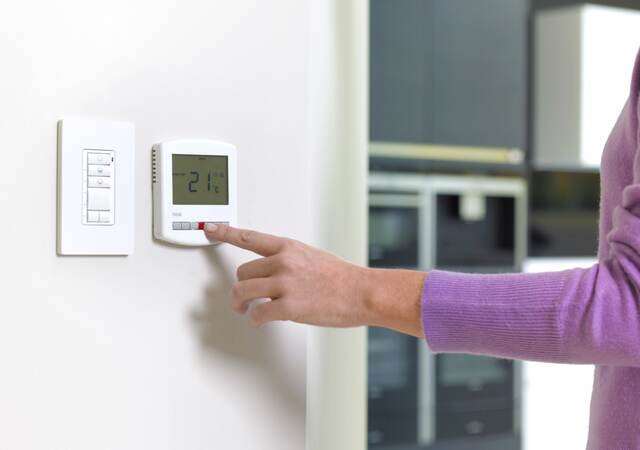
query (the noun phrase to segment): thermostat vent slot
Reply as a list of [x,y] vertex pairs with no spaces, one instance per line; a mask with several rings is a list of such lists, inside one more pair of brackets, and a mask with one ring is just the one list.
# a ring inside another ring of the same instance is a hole
[[152,151],[152,183],[155,184],[157,179],[157,150],[154,148]]

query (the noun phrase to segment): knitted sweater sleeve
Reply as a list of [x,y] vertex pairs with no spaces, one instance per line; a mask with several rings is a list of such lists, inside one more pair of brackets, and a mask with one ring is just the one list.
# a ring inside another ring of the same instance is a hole
[[[640,81],[640,56],[636,61],[630,97],[607,144],[618,150],[633,153],[633,182],[624,188],[621,204],[604,213],[612,215],[612,227],[605,239],[610,251],[591,268],[534,274],[504,274],[490,275],[466,274],[434,270],[427,275],[422,293],[422,319],[427,345],[435,352],[459,352],[538,361],[607,365],[640,366],[640,153],[638,131],[638,96]],[[616,171],[628,171],[632,168],[621,162]],[[616,177],[615,173],[602,175],[605,182],[605,176]]]

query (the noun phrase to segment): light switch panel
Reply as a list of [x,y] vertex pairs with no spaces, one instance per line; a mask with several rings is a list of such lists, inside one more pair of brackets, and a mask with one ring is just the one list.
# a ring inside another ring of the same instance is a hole
[[64,119],[58,122],[58,213],[57,252],[61,255],[127,255],[133,253],[134,217],[134,125],[128,122],[78,119]]
[[[110,226],[114,224],[113,220],[115,208],[115,190],[112,181],[115,177],[115,151],[108,151],[86,150],[83,151],[83,209],[82,216],[84,225],[91,225]],[[101,220],[95,221],[89,220],[89,215],[95,216],[95,213],[104,213],[109,213],[109,221]]]

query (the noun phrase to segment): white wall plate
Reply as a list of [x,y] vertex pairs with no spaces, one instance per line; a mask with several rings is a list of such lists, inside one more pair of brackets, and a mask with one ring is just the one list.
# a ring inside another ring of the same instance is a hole
[[58,200],[57,251],[59,255],[130,255],[133,251],[134,221],[134,159],[135,136],[133,124],[128,122],[78,119],[63,119],[58,122]]

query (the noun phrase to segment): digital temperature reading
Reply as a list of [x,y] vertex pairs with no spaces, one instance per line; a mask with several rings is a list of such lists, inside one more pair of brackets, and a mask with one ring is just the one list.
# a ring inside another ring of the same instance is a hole
[[228,178],[228,156],[186,155],[172,154],[173,205],[229,205]]

